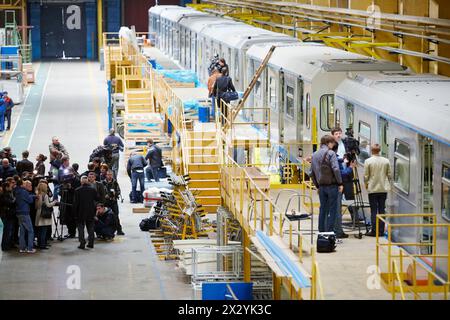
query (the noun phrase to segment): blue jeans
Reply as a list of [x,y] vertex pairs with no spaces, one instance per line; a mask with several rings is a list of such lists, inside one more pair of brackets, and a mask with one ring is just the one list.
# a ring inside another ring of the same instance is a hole
[[47,233],[50,226],[39,226],[38,229],[38,246],[41,247],[45,247],[47,244]]
[[139,173],[137,172],[133,172],[131,173],[132,193],[132,201],[137,201],[137,184],[139,180],[140,187],[140,191],[142,195],[145,189],[144,182],[145,179],[144,172]]
[[159,178],[158,167],[154,167],[148,166],[146,168],[146,172],[147,180],[150,181],[152,177],[155,181],[155,182],[159,182],[160,181]]
[[[30,251],[33,249],[34,238],[34,234],[33,227],[29,213],[25,215],[17,215],[19,222],[19,246],[20,250],[24,250],[26,249]],[[25,234],[27,234],[27,242],[26,244],[25,238]]]
[[334,230],[337,235],[340,235],[344,233],[344,231],[342,227],[342,201],[343,193],[339,192],[338,191],[337,206],[336,218],[335,221]]
[[319,232],[330,232],[334,231],[334,228],[336,219],[337,207],[338,193],[339,193],[337,185],[331,185],[327,186],[320,186],[319,189],[320,209],[319,212]]

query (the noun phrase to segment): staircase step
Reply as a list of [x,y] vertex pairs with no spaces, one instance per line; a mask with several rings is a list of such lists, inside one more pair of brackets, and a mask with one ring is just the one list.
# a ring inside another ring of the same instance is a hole
[[202,209],[203,208],[205,212],[210,213],[216,213],[218,208],[221,205],[202,205]]
[[219,179],[220,177],[220,172],[218,171],[189,171],[189,175],[191,179],[197,180],[206,179]]
[[196,201],[198,204],[202,204],[202,206],[207,205],[220,205],[221,203],[221,197],[214,196],[210,196],[208,197],[196,197]]
[[189,182],[189,187],[192,188],[219,188],[220,184],[220,183],[219,179],[201,179],[195,180],[197,179],[191,179]]
[[220,189],[218,188],[196,188],[190,187],[189,189],[194,193],[196,197],[211,196],[220,196]]
[[219,164],[214,162],[206,163],[200,163],[192,162],[188,164],[188,167],[189,171],[219,171]]

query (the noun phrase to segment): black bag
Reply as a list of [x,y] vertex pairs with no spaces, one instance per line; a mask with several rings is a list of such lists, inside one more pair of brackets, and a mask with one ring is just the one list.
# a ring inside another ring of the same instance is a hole
[[221,97],[225,102],[230,103],[228,102],[233,101],[239,99],[239,96],[237,92],[233,91],[227,91],[222,94]]
[[327,150],[324,156],[320,165],[320,173],[319,182],[318,180],[319,185],[329,185],[333,184],[334,180],[333,181],[334,175],[333,170],[332,170],[330,161],[329,160],[327,156],[329,155],[328,151]]
[[[143,200],[143,196],[138,190],[136,193],[137,199],[134,200],[137,202],[143,202],[144,198]],[[130,192],[129,195],[130,203],[133,199],[132,198],[132,192]]]
[[45,219],[49,219],[52,218],[53,212],[53,207],[47,207],[44,200],[41,206],[41,218]]
[[319,233],[318,235],[317,242],[317,252],[322,253],[327,253],[335,251],[336,245],[336,237],[334,233],[332,232],[327,232],[323,233]]
[[140,223],[139,226],[141,230],[142,231],[146,231],[153,230],[159,228],[160,225],[159,216],[154,215],[153,217],[143,219]]

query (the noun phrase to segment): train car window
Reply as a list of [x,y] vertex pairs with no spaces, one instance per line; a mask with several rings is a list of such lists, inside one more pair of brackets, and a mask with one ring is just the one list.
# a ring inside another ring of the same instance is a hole
[[442,215],[445,219],[450,220],[450,169],[450,165],[448,164],[444,164],[443,166],[442,181],[442,194],[441,203],[442,211]]
[[410,183],[410,149],[409,145],[403,142],[396,139],[395,141],[394,158],[394,186],[405,193],[409,195]]
[[276,83],[274,78],[273,77],[269,77],[269,104],[271,109],[276,110],[277,105],[276,92]]
[[354,107],[353,105],[348,103],[346,106],[346,123],[348,128],[353,128],[354,122]]
[[294,118],[294,88],[288,85],[286,87],[286,113],[289,117]]
[[309,130],[310,126],[310,93],[307,93],[306,98],[305,118],[306,124],[306,126]]
[[[234,62],[235,72],[234,77],[236,82],[238,82],[240,78],[239,69],[239,57],[238,52],[239,51],[235,50],[235,57]],[[230,58],[231,60],[231,49],[229,49]]]
[[335,112],[335,127],[340,127],[341,122],[340,119],[340,110],[336,109]]
[[330,131],[331,129],[334,125],[334,95],[332,94],[325,94],[327,95],[323,95],[320,99],[320,125],[322,130],[325,131]]
[[359,125],[358,134],[359,144],[360,142],[359,149],[358,162],[362,164],[364,164],[365,160],[369,158],[370,156],[370,149],[371,133],[371,129],[370,125],[360,120]]

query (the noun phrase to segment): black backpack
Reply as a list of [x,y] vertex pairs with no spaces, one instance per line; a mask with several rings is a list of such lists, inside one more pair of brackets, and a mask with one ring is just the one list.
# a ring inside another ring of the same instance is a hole
[[325,253],[334,252],[336,247],[336,237],[334,233],[332,232],[327,232],[323,233],[319,233],[318,235],[317,242],[316,248],[317,246],[317,252],[321,253]]

